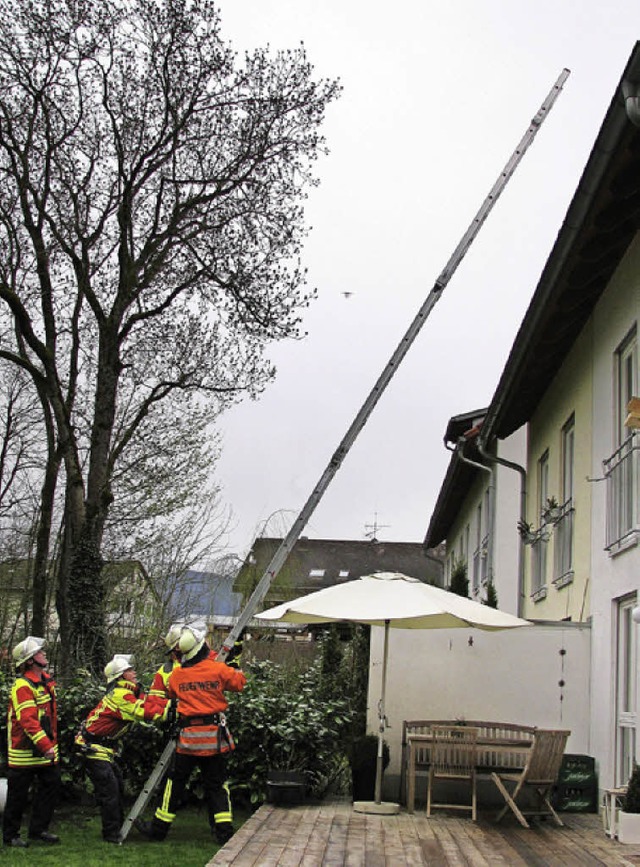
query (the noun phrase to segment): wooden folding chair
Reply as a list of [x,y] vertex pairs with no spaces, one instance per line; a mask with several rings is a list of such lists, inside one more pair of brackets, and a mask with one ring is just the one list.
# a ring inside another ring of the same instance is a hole
[[[476,818],[476,770],[478,729],[470,726],[455,726],[433,725],[432,730],[431,763],[429,771],[427,795],[427,817],[430,817],[432,808],[443,808],[470,811],[475,822]],[[446,781],[469,781],[471,790],[471,802],[467,804],[445,802],[441,800],[437,803],[432,800],[432,790],[437,780]]]
[[[571,731],[563,730],[536,730],[528,760],[524,770],[518,773],[500,773],[494,772],[490,775],[507,803],[497,815],[496,822],[500,821],[510,808],[522,826],[526,828],[530,827],[525,816],[551,816],[558,826],[564,826],[550,802],[551,791],[558,777],[566,743]],[[518,800],[522,801],[529,793],[533,793],[536,806],[524,808]],[[507,784],[514,785],[512,792],[508,791]]]

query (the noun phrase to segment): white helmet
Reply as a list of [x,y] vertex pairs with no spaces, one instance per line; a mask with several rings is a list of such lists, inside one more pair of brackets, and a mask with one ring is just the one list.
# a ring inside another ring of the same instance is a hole
[[187,661],[193,658],[200,650],[204,644],[205,638],[205,633],[197,629],[190,627],[184,627],[181,633],[178,645],[180,651],[183,655],[183,659]]
[[29,660],[41,650],[45,643],[45,639],[37,637],[29,636],[14,647],[12,654],[16,668]]
[[182,631],[183,627],[174,623],[170,628],[164,638],[164,642],[170,652],[171,651],[176,650]]
[[104,669],[104,675],[108,683],[117,678],[127,670],[133,667],[132,658],[134,657],[130,654],[116,654],[107,664]]

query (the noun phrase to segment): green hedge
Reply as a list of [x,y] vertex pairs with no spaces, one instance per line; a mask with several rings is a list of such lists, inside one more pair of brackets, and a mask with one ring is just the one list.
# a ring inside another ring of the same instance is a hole
[[[265,797],[267,773],[270,768],[303,770],[311,793],[319,798],[345,772],[347,748],[353,736],[354,719],[364,717],[360,705],[366,701],[360,665],[355,663],[353,654],[362,645],[357,642],[336,642],[331,633],[326,643],[320,643],[317,659],[303,669],[266,662],[256,662],[244,668],[249,680],[244,691],[230,696],[229,726],[238,747],[229,760],[229,781],[238,799],[257,806]],[[81,759],[74,751],[73,740],[79,724],[104,694],[105,684],[90,677],[88,673],[80,672],[74,681],[58,689],[60,753],[65,799],[80,799],[87,786]],[[124,752],[121,760],[128,797],[136,796],[154,767],[169,734],[161,726],[137,725],[124,737]],[[6,709],[13,676],[0,671],[0,748],[2,756],[1,776],[6,772]],[[201,796],[197,775],[190,784],[192,795]],[[148,673],[140,678],[143,683],[149,683],[152,675]]]

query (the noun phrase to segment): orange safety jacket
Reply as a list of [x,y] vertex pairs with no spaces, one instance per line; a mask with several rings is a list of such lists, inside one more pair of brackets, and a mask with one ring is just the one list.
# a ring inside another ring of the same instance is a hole
[[53,747],[55,754],[53,764],[59,761],[59,749],[57,741],[57,709],[55,680],[43,671],[40,677],[32,671],[27,671],[16,679],[11,690],[8,709],[8,766],[14,768],[34,767],[51,765],[53,761],[43,755]]
[[236,747],[227,728],[224,713],[228,706],[224,691],[240,692],[247,682],[244,673],[208,656],[192,665],[188,663],[174,669],[169,678],[168,687],[169,696],[177,700],[177,708],[180,730],[176,752],[183,754],[202,756],[228,752]]
[[166,719],[169,707],[169,700],[161,700],[156,696],[152,702],[147,701],[147,697],[140,686],[124,679],[118,679],[87,717],[75,737],[75,745],[90,758],[99,760],[112,761],[119,741],[134,722],[160,722]]

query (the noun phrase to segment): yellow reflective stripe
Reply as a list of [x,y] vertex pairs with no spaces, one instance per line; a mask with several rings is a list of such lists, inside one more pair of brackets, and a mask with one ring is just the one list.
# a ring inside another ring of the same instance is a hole
[[22,712],[27,708],[35,708],[37,707],[36,703],[33,699],[29,699],[15,705],[16,715],[19,717]]
[[87,743],[91,751],[88,756],[89,758],[110,761],[112,761],[115,752],[113,748],[107,747],[103,745]]
[[44,731],[42,731],[30,736],[35,745],[35,743],[37,743],[44,738],[47,737]]
[[175,818],[175,814],[165,811],[158,807],[155,813],[155,817],[161,821],[168,823],[172,823]]
[[169,801],[170,803],[172,788],[172,780],[169,778],[166,783],[163,793],[162,800],[159,808],[168,813]]
[[232,822],[232,814],[229,810],[229,812],[222,812],[214,814],[214,821],[216,824],[224,822]]

